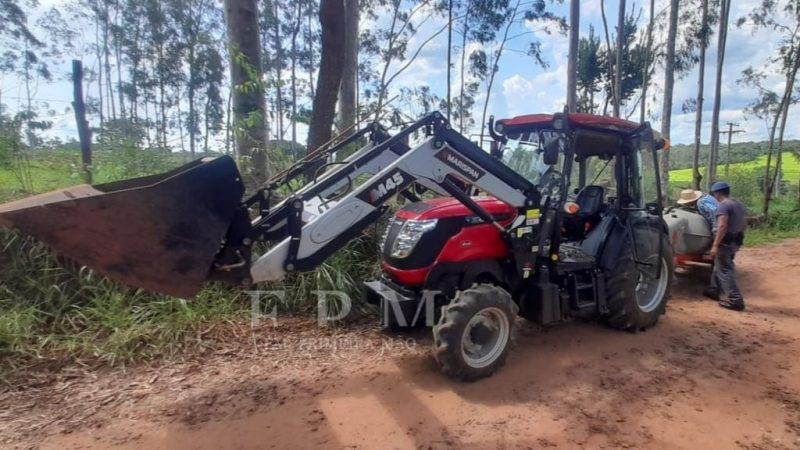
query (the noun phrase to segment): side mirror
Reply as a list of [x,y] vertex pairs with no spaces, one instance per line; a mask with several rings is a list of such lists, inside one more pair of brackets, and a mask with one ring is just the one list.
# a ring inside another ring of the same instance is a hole
[[561,138],[551,140],[544,145],[543,152],[543,163],[547,165],[554,165],[558,163],[558,158],[562,140]]
[[655,216],[658,216],[662,214],[662,210],[657,203],[646,203],[645,207],[648,213]]

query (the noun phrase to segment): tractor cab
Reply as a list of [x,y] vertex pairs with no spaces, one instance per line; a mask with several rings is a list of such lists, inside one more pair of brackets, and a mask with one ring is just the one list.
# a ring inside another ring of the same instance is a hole
[[[655,214],[661,209],[661,201],[658,184],[656,151],[664,146],[664,141],[646,124],[639,124],[619,119],[582,114],[570,114],[555,118],[548,114],[535,114],[497,121],[494,125],[494,137],[504,145],[494,153],[513,169],[519,172],[538,185],[542,193],[563,195],[562,237],[568,240],[582,240],[610,213],[631,212],[641,210]],[[548,146],[556,154],[547,156]]]

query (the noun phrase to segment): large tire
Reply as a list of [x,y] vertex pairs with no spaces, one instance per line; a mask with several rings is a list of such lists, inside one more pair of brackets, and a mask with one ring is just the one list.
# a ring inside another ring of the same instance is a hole
[[518,308],[507,291],[497,286],[482,284],[460,292],[450,304],[443,306],[438,324],[433,327],[434,347],[434,356],[441,370],[449,376],[462,381],[472,381],[490,376],[504,364],[512,338]]
[[[674,261],[672,249],[668,242],[668,237],[664,237],[662,252],[662,267],[661,276],[656,280],[648,280],[643,278],[634,260],[632,248],[629,241],[625,243],[614,268],[606,272],[606,289],[609,312],[604,318],[604,322],[611,327],[622,330],[635,331],[643,330],[656,324],[660,316],[665,313],[666,304],[671,294],[674,272]],[[653,285],[651,289],[639,289],[640,293],[637,297],[637,288],[644,286],[650,286],[651,281]]]

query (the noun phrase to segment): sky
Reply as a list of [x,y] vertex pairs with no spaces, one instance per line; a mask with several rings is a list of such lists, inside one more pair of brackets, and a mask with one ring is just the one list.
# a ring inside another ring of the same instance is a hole
[[[489,112],[499,118],[532,113],[562,111],[566,100],[566,90],[568,43],[566,35],[545,33],[539,24],[525,23],[511,29],[511,34],[521,36],[508,44],[490,95]],[[775,51],[779,35],[769,30],[754,30],[748,25],[737,27],[736,21],[752,9],[760,0],[738,0],[733,2],[723,71],[720,122],[736,122],[746,132],[733,135],[733,142],[765,140],[768,129],[763,121],[746,115],[744,110],[758,93],[736,82],[746,67],[764,67]],[[438,96],[445,97],[447,34],[443,33],[423,47],[418,57],[392,85],[391,90],[395,92],[401,87],[429,86]],[[54,125],[50,135],[65,138],[78,136],[70,107],[71,85],[63,80],[40,85],[35,96],[48,100],[49,108],[56,112],[52,118]],[[675,81],[671,136],[674,143],[692,143],[694,134],[694,113],[683,113],[681,109],[683,102],[696,96],[697,67]],[[709,142],[717,53],[716,29],[707,53],[703,135],[703,142]],[[580,36],[587,36],[591,25],[602,35],[600,0],[581,1]],[[651,104],[648,119],[656,129],[660,129],[664,72],[659,66],[654,78],[656,102]],[[413,50],[445,24],[445,17],[429,17],[409,44]],[[19,83],[12,78],[0,79],[3,100],[13,111],[17,97],[22,97]],[[547,68],[540,68],[524,51],[532,38],[540,40]],[[626,6],[642,12],[640,23],[643,29],[648,19],[648,0],[629,1]],[[610,0],[604,3],[611,33],[616,22],[617,0]],[[786,138],[800,138],[800,122],[789,119]],[[780,93],[783,83],[782,76],[773,70],[768,78],[768,84]],[[483,85],[473,115],[478,121],[486,93]],[[558,15],[568,16],[568,2],[551,6]],[[664,11],[668,6],[667,0],[656,0],[656,11]],[[453,85],[458,86],[459,72],[457,65],[452,72]],[[42,7],[61,3],[65,0],[42,0]],[[384,26],[379,18],[378,23],[369,23],[364,19],[361,27]],[[632,113],[633,120],[638,120],[639,112],[628,107],[623,114]],[[305,140],[305,127],[301,127],[299,139]],[[793,106],[790,115],[797,112]],[[416,17],[426,18],[425,13]],[[66,66],[60,70],[66,72]]]
[[[522,36],[508,47],[513,50],[504,54],[490,99],[489,109],[497,118],[541,112],[554,112],[563,110],[566,100],[568,41],[567,35],[546,34],[533,24],[525,24],[541,42],[548,68],[543,69],[535,65],[533,59],[522,52],[527,46],[529,36]],[[746,115],[744,109],[757,97],[757,92],[738,83],[743,70],[748,67],[764,67],[774,53],[779,37],[773,31],[755,30],[750,25],[736,26],[737,19],[747,14],[761,0],[736,0],[732,6],[725,59],[723,67],[720,121],[723,125],[727,122],[736,122],[745,133],[734,134],[733,142],[765,140],[768,135],[764,121]],[[426,48],[402,80],[408,84],[429,84],[437,93],[445,92],[446,68],[446,41],[444,37]],[[697,97],[697,67],[675,81],[673,103],[671,136],[674,143],[691,143],[694,139],[695,112],[682,113],[683,101]],[[702,135],[703,142],[709,142],[710,135],[717,53],[716,27],[711,42],[707,50]],[[590,25],[602,36],[603,28],[599,0],[581,1],[580,36],[588,36]],[[649,106],[648,119],[656,129],[660,129],[664,74],[663,68],[659,66],[654,77],[656,103]],[[626,8],[643,9],[639,28],[644,28],[648,20],[649,1],[629,1]],[[615,26],[618,0],[605,1],[606,13],[612,33]],[[783,76],[772,70],[767,84],[782,93]],[[788,138],[800,138],[800,124],[790,118],[786,134]],[[553,9],[564,16],[568,16],[568,2]],[[668,1],[656,1],[656,11],[667,11]],[[639,113],[636,109],[630,117],[638,121]],[[630,105],[623,114],[632,112]],[[797,112],[793,107],[790,115]]]

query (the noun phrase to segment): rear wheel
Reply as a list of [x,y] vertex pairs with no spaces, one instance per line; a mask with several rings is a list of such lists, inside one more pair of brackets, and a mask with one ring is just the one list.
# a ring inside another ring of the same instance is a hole
[[[656,277],[641,268],[635,263],[630,243],[625,244],[614,268],[607,273],[606,288],[608,299],[609,314],[604,319],[607,324],[614,328],[633,331],[645,329],[655,325],[659,318],[665,311],[667,301],[670,296],[674,270],[672,250],[665,238],[661,253],[662,259],[660,266],[660,274]],[[656,256],[645,260],[655,264],[657,260]]]
[[443,372],[452,377],[464,381],[472,381],[489,376],[504,364],[513,332],[517,308],[508,292],[499,287],[488,285],[477,285],[467,290],[460,292],[450,304],[443,307],[439,322],[433,329],[435,359]]

